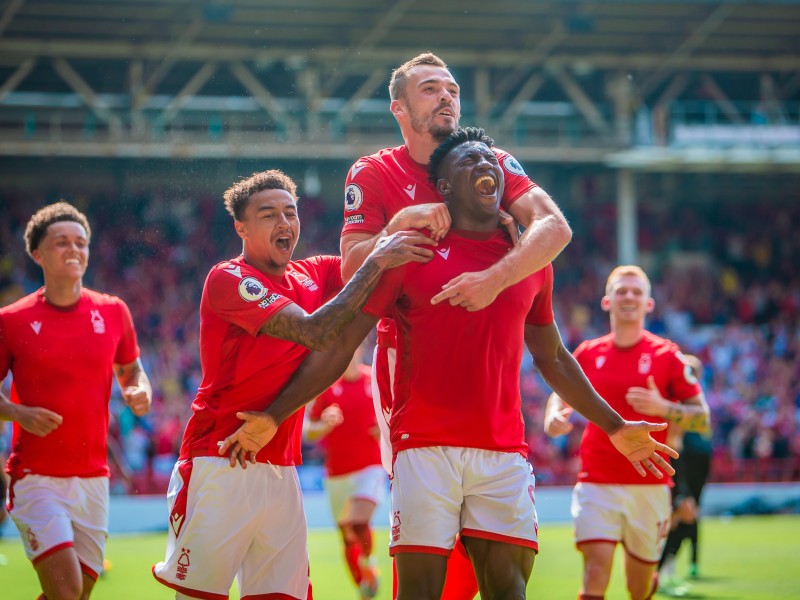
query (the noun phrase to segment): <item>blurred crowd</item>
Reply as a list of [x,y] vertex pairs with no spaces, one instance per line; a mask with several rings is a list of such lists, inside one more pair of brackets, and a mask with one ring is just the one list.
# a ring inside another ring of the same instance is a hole
[[[638,211],[641,265],[651,276],[656,307],[647,328],[679,343],[686,353],[696,354],[704,364],[703,386],[712,412],[714,455],[712,481],[797,480],[800,476],[800,322],[800,239],[792,235],[791,224],[800,222],[800,205],[750,202],[724,205],[649,205],[645,200]],[[240,253],[240,244],[220,199],[211,197],[178,198],[152,194],[121,201],[110,195],[65,198],[88,213],[93,230],[89,269],[84,283],[90,288],[120,296],[130,307],[138,333],[143,362],[154,386],[153,411],[138,419],[124,406],[115,387],[110,405],[112,420],[110,447],[113,492],[164,492],[201,374],[198,349],[198,307],[204,278],[212,264]],[[568,348],[608,331],[608,319],[598,305],[616,253],[615,205],[598,203],[567,214],[575,233],[573,241],[555,262],[556,282],[555,308],[557,321]],[[571,435],[551,441],[542,433],[543,409],[550,391],[527,359],[520,378],[532,462],[541,484],[571,484],[577,469],[576,453],[582,429],[580,422]],[[38,206],[59,199],[7,194],[0,198],[0,306],[9,303],[41,286],[40,271],[25,254],[22,234],[26,221]],[[316,198],[300,199],[302,231],[295,258],[322,253],[337,254],[342,209]]]

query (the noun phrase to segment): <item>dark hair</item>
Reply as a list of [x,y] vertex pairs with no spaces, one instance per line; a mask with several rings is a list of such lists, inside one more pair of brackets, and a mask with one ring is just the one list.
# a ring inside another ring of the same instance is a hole
[[226,209],[235,220],[242,220],[248,201],[252,195],[264,190],[274,189],[287,191],[297,202],[298,198],[295,183],[289,176],[277,169],[254,173],[249,177],[234,183],[223,195]]
[[447,69],[447,65],[442,59],[430,52],[426,52],[418,55],[398,67],[392,71],[389,87],[390,100],[395,100],[405,96],[406,79],[409,71],[413,68],[419,66],[427,65],[439,67]]
[[91,231],[87,217],[72,205],[64,201],[60,201],[42,208],[32,215],[26,226],[24,234],[27,252],[32,258],[32,252],[37,249],[49,226],[57,222],[68,221],[76,222],[85,229],[88,241],[91,236]]
[[482,128],[471,127],[461,128],[448,136],[432,153],[429,160],[428,171],[429,179],[435,186],[438,181],[438,172],[442,162],[447,155],[455,148],[467,142],[480,142],[492,148],[494,144],[494,140],[486,135]]

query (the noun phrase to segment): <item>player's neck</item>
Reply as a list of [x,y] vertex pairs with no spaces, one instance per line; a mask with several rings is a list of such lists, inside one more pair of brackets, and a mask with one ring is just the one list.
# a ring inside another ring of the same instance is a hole
[[48,304],[59,307],[66,307],[74,305],[80,300],[82,288],[82,279],[61,280],[49,278],[45,276],[45,283],[43,296]]
[[428,165],[430,157],[433,152],[438,146],[440,142],[434,139],[428,134],[420,134],[413,132],[403,132],[406,147],[412,160],[423,166]]
[[642,339],[644,331],[644,323],[619,323],[612,321],[611,327],[614,344],[619,347],[626,348],[634,346]]
[[286,270],[286,265],[279,265],[271,260],[262,260],[254,257],[244,249],[243,254],[246,263],[268,276],[275,279],[281,279],[284,277]]
[[492,232],[499,228],[500,224],[499,219],[499,214],[495,216],[488,215],[484,218],[477,218],[471,215],[461,214],[456,210],[450,209],[453,229],[458,230],[476,232]]

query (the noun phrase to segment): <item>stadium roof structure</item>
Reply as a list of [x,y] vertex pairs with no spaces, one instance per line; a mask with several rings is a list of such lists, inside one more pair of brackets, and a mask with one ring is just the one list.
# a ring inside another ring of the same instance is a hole
[[448,62],[464,89],[463,124],[481,125],[523,160],[605,164],[635,168],[691,168],[677,159],[683,143],[695,146],[709,125],[735,128],[712,139],[716,164],[727,159],[727,147],[745,144],[753,149],[751,124],[785,127],[782,132],[756,131],[767,154],[739,154],[742,164],[772,163],[775,151],[786,166],[795,167],[800,143],[794,138],[800,117],[800,1],[532,0],[218,0],[6,0],[0,4],[0,156],[219,157],[350,159],[400,141],[385,92],[391,69],[419,52],[433,50]]

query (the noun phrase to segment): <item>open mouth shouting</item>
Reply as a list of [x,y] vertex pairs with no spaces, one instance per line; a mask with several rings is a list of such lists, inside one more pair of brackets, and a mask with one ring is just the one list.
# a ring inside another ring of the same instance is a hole
[[276,238],[275,243],[278,249],[289,254],[292,250],[292,239],[290,235],[286,234],[282,234]]
[[494,197],[497,190],[497,182],[491,175],[482,175],[475,181],[474,188],[479,195],[485,197]]

